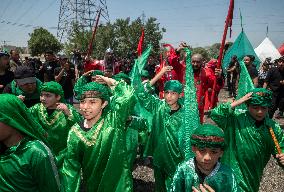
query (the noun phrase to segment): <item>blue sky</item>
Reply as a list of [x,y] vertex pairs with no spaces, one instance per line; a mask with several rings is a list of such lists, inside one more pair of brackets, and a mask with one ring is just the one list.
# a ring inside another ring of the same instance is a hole
[[[228,10],[229,0],[139,0],[107,0],[107,3],[110,20],[113,21],[118,18],[124,18],[128,17],[134,19],[142,15],[144,10],[146,18],[152,16],[157,18],[160,26],[166,28],[164,35],[163,41],[174,45],[178,45],[180,41],[185,41],[194,47],[211,45],[221,41],[224,25],[225,18]],[[36,26],[41,26],[47,29],[56,36],[60,4],[60,0],[1,0],[0,11],[0,45],[2,45],[4,40],[8,44],[19,46],[26,46],[29,38],[28,34],[32,32],[34,28],[32,27],[16,26],[20,24]],[[239,7],[242,13],[244,30],[254,47],[260,44],[266,35],[266,25],[270,26],[268,35],[277,48],[284,42],[284,0],[235,0],[235,5],[232,38],[226,37],[230,41],[234,41],[241,31]]]

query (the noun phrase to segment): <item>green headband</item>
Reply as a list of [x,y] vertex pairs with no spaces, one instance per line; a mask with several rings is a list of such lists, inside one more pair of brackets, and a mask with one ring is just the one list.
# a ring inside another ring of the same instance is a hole
[[179,94],[182,93],[183,87],[183,86],[178,80],[170,80],[166,82],[164,86],[164,91],[173,91],[179,93]]
[[256,88],[251,91],[249,92],[252,92],[251,100],[250,98],[247,102],[247,104],[262,106],[265,107],[269,107],[271,105],[272,99],[272,92],[264,88]]
[[224,133],[219,127],[209,124],[202,124],[204,125],[200,125],[194,132],[191,137],[191,145],[200,148],[219,148],[224,149],[225,145],[224,137]]
[[58,83],[54,81],[50,81],[50,82],[43,83],[41,87],[41,92],[43,91],[53,93],[57,95],[60,95],[61,97],[61,101],[64,101],[64,92],[62,86]]
[[87,98],[100,98],[106,101],[109,101],[110,97],[110,91],[108,87],[104,85],[100,84],[96,82],[91,82],[89,83],[88,83],[82,87],[77,96],[77,99],[82,100],[80,99]]

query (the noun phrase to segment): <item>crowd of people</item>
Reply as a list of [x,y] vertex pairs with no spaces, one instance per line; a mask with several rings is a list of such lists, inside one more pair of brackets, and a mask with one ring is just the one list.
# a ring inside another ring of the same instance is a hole
[[[255,87],[263,88],[267,88],[268,90],[272,91],[272,101],[271,106],[269,110],[269,115],[271,119],[275,116],[276,119],[283,118],[284,102],[284,58],[283,56],[277,59],[272,62],[270,58],[266,58],[264,62],[260,66],[258,70],[254,64],[255,57],[251,55],[246,55],[243,60],[246,67]],[[229,97],[237,98],[237,90],[240,71],[239,61],[236,55],[232,56],[230,64],[226,70],[227,74],[227,84],[229,95]],[[275,115],[275,113],[278,109],[278,111]]]
[[[160,61],[150,56],[146,61],[146,66],[140,70],[134,70],[132,64],[133,58],[123,59],[116,59],[112,50],[107,50],[104,60],[94,60],[75,51],[72,58],[62,55],[57,57],[52,51],[46,51],[44,64],[38,59],[25,58],[24,62],[20,61],[19,53],[14,49],[9,53],[0,52],[0,191],[15,192],[85,191],[124,192],[133,191],[133,181],[132,172],[135,159],[139,157],[151,162],[154,169],[155,191],[188,192],[239,191],[258,192],[263,171],[271,156],[275,157],[280,166],[284,168],[284,133],[279,124],[272,118],[278,109],[277,118],[283,117],[284,105],[284,56],[272,62],[268,58],[260,67],[259,72],[254,64],[254,56],[247,55],[242,58],[233,55],[227,69],[218,68],[216,58],[206,62],[201,54],[192,54],[187,45],[183,42],[176,50],[170,45],[163,46],[169,48]],[[193,98],[197,111],[198,127],[188,136],[185,123],[185,114],[194,111],[185,104],[185,96]],[[249,90],[243,95],[239,95],[238,84],[242,72],[239,62],[243,62],[255,88]],[[226,83],[231,102],[218,104],[218,94]],[[203,123],[206,113],[217,125]],[[190,93],[184,93],[190,78],[193,82],[192,87],[187,87]],[[240,110],[237,107],[244,104],[247,108]],[[140,83],[133,84],[135,77]],[[79,102],[76,109],[73,104]],[[184,141],[190,139],[190,144]]]

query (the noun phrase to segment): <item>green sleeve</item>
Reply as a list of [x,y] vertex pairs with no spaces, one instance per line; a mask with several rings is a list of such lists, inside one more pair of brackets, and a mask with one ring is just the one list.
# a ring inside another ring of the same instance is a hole
[[173,180],[171,186],[171,190],[169,191],[174,192],[184,192],[185,190],[185,175],[184,171],[183,166],[178,166],[178,167],[174,175]]
[[129,125],[129,128],[136,130],[138,133],[138,140],[139,144],[146,145],[147,140],[148,136],[147,133],[148,129],[147,124],[147,120],[141,117],[133,116],[132,115],[132,119]]
[[229,102],[221,104],[212,110],[210,116],[211,118],[220,128],[225,129],[225,128],[229,122],[231,117],[234,115],[234,111],[231,107],[231,103]]
[[142,92],[137,93],[137,97],[139,102],[140,102],[141,106],[142,106],[148,111],[151,113],[153,113],[158,106],[162,103],[160,99],[154,95],[152,93],[152,88],[149,83],[148,81],[145,85],[144,83],[144,91]]
[[63,166],[62,171],[61,169],[61,174],[63,186],[65,192],[77,192],[79,191],[80,183],[80,175],[81,165],[79,139],[76,135],[75,132],[77,130],[76,127],[72,127],[69,133],[68,139],[67,142],[67,151],[65,155]]
[[83,75],[83,76],[80,77],[77,81],[74,86],[74,90],[75,96],[77,96],[80,90],[84,85],[88,83],[88,78],[87,77]]
[[115,111],[116,114],[118,114],[119,119],[121,122],[125,122],[132,113],[134,109],[134,107],[136,103],[136,99],[134,95],[134,89],[130,86],[127,85],[124,81],[120,81],[116,86],[113,91],[113,97],[111,105],[112,110]]
[[42,142],[39,142],[39,147],[35,150],[36,152],[31,159],[32,171],[33,179],[37,181],[39,191],[42,192],[48,192],[53,191],[55,192],[60,191],[60,184],[59,177],[56,165],[55,164],[54,157],[51,152],[49,148]]
[[35,104],[35,105],[29,108],[28,111],[32,114],[33,118],[37,118],[38,109],[39,105],[37,104]]

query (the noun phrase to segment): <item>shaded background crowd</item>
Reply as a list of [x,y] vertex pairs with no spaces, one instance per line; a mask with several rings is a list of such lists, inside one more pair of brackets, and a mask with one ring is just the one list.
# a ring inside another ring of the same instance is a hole
[[[105,76],[110,77],[121,72],[129,74],[133,66],[137,54],[134,53],[127,58],[117,58],[110,48],[105,51],[105,55],[103,60],[95,60],[78,51],[74,50],[70,57],[63,55],[56,55],[51,51],[46,51],[44,55],[44,60],[42,61],[38,58],[32,58],[26,57],[21,59],[19,53],[15,50],[11,50],[10,53],[1,52],[0,69],[0,93],[11,93],[11,83],[15,78],[18,79],[29,76],[28,74],[17,74],[16,68],[19,66],[26,66],[32,69],[33,73],[29,75],[34,76],[42,82],[55,81],[59,82],[62,86],[64,90],[64,94],[65,100],[72,105],[74,101],[74,94],[73,90],[76,80],[81,76],[91,70],[101,70]],[[270,89],[273,93],[273,97],[272,106],[269,113],[271,118],[277,110],[279,111],[275,114],[275,118],[283,118],[284,104],[284,58],[283,56],[273,61],[269,58],[266,58],[259,66],[259,68],[254,64],[255,56],[251,55],[246,55],[243,59],[249,74],[253,82],[256,87],[264,87]],[[238,87],[238,82],[240,71],[239,59],[236,55],[232,55],[230,63],[226,64],[227,68],[223,70],[223,77],[226,81],[225,88],[228,92],[228,98],[236,98],[236,95]],[[145,78],[149,79],[153,78],[155,74],[159,72],[162,64],[165,59],[152,56],[150,56],[147,64],[145,67]],[[177,79],[181,81],[183,79],[178,79],[181,74],[170,73],[165,74],[167,79]],[[204,59],[202,66],[210,73],[212,63]],[[159,95],[159,85],[159,81],[156,86],[156,91]],[[178,48],[174,50],[178,53]],[[166,64],[169,64],[167,60]]]

